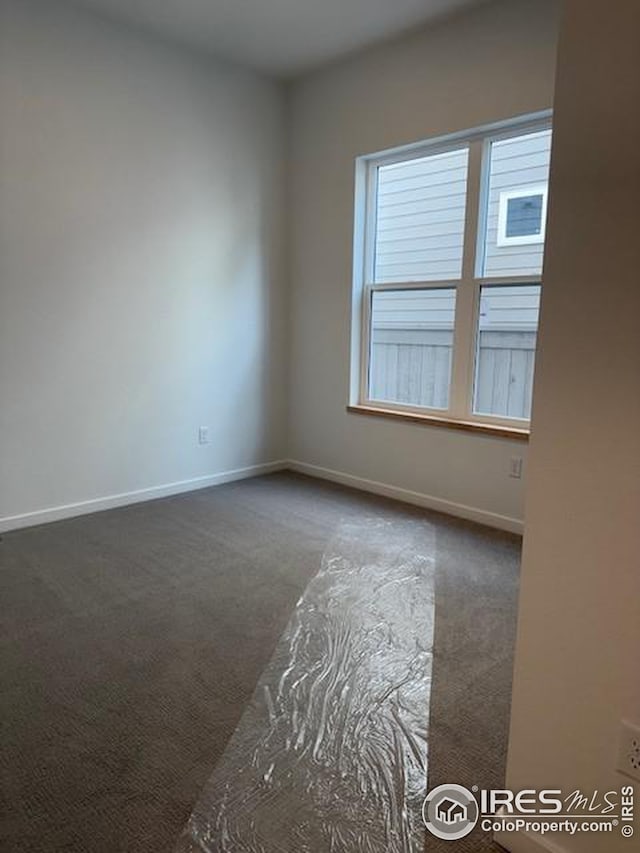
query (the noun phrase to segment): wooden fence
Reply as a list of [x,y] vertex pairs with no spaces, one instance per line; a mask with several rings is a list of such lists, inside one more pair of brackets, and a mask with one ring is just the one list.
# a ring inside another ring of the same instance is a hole
[[[453,332],[445,330],[413,329],[374,329],[370,373],[370,397],[375,400],[401,403],[432,408],[447,408],[451,371]],[[517,418],[530,418],[530,411],[536,339],[535,331],[481,331],[476,369],[476,378],[474,410],[478,412]]]

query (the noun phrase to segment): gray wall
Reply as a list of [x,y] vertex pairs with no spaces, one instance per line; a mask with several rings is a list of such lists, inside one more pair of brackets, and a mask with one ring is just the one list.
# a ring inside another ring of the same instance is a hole
[[486,521],[516,523],[523,518],[523,482],[508,477],[510,456],[526,451],[522,443],[348,414],[353,221],[354,157],[547,108],[552,104],[559,3],[554,0],[511,0],[483,6],[426,30],[302,78],[291,87],[291,289],[290,456],[304,463],[428,495],[448,508],[473,507]]
[[[291,301],[288,305],[283,273],[284,101],[282,88],[227,65],[207,60],[112,25],[60,2],[0,0],[0,177],[0,388],[1,396],[0,518],[185,482],[186,486],[222,472],[266,462],[284,456],[429,495],[450,509],[469,507],[487,520],[517,524],[522,517],[522,483],[508,478],[509,456],[526,451],[523,444],[347,416],[354,159],[357,155],[549,107],[552,95],[558,1],[518,0],[488,5],[303,78],[289,89],[290,143]],[[197,428],[209,425],[212,443],[198,447]],[[288,391],[289,441],[284,433]],[[291,349],[285,351],[288,313]]]
[[[640,575],[638,557],[640,550],[640,336],[637,331],[640,314],[640,216],[637,203],[640,192],[640,51],[640,6],[636,0],[620,0],[614,5],[567,0],[563,34],[559,48],[549,225],[541,314],[539,358],[536,373],[525,536],[507,785],[511,790],[551,788],[609,791],[632,782],[615,772],[620,720],[640,723]],[[636,837],[627,840],[618,828],[609,833],[580,833],[544,839],[566,853],[622,853],[638,848]],[[519,834],[512,849],[525,849],[526,839]],[[636,814],[640,785],[635,784]]]
[[[284,289],[282,256],[283,94],[278,86],[227,65],[216,63],[136,35],[62,3],[30,0],[0,0],[0,399],[1,403],[0,518],[215,474],[280,458],[284,453]],[[210,445],[197,446],[198,426],[210,426]]]

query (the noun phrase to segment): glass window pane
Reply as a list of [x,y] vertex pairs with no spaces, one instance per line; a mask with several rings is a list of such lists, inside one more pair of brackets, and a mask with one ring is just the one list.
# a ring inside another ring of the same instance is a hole
[[465,219],[468,160],[468,147],[380,167],[378,177],[374,281],[390,283],[397,282],[451,280],[461,278]]
[[513,197],[506,194],[506,212],[504,234],[506,241],[518,237],[539,237],[542,233],[543,193],[534,194],[530,192],[526,195]]
[[538,275],[542,272],[551,143],[551,129],[493,142],[490,149],[489,182],[487,201],[483,275],[487,277]]
[[369,398],[375,400],[438,409],[447,409],[449,405],[456,291],[453,287],[373,292],[372,305],[369,377]]
[[540,285],[503,286],[482,286],[481,291],[476,360],[476,374],[473,409],[477,414],[526,419],[530,418],[536,342],[539,315]]

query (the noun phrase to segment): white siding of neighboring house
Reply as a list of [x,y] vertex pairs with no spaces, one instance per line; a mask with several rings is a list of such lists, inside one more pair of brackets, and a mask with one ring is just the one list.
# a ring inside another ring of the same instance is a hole
[[[380,283],[447,280],[461,277],[467,179],[468,149],[463,149],[380,167],[378,173],[378,192],[375,263],[375,282]],[[497,246],[497,239],[500,192],[548,183],[550,157],[551,129],[493,143],[491,151],[484,271],[484,276],[539,275],[542,269],[543,243],[517,246]]]
[[436,288],[423,290],[419,289],[374,291],[372,310],[373,329],[444,329],[453,330],[455,309],[455,290],[451,288]]
[[375,282],[433,281],[459,278],[461,274],[466,199],[468,148],[380,167],[378,171],[378,192],[375,264]]
[[[374,330],[390,329],[415,330],[453,330],[455,316],[455,290],[451,288],[417,289],[375,291],[372,309],[372,322]],[[479,327],[481,331],[533,331],[537,330],[539,307],[539,285],[517,286],[499,285],[483,287],[481,297]]]
[[501,191],[523,188],[529,185],[547,184],[549,175],[551,136],[551,130],[545,130],[535,134],[494,142],[492,146],[488,200],[484,273],[485,277],[516,275],[520,276],[541,274],[543,255],[543,243],[517,246],[497,246],[499,200]]
[[539,293],[540,289],[538,285],[514,286],[501,285],[483,287],[481,293],[479,320],[480,333],[484,331],[491,332],[505,331],[512,332],[533,332],[537,330],[539,310]]

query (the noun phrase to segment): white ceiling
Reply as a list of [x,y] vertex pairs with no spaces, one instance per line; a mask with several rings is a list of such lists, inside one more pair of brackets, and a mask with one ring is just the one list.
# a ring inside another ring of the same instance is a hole
[[106,13],[110,16],[154,31],[163,35],[245,64],[263,72],[280,76],[290,76],[374,42],[379,41],[466,6],[477,4],[483,0],[75,0],[83,5]]

